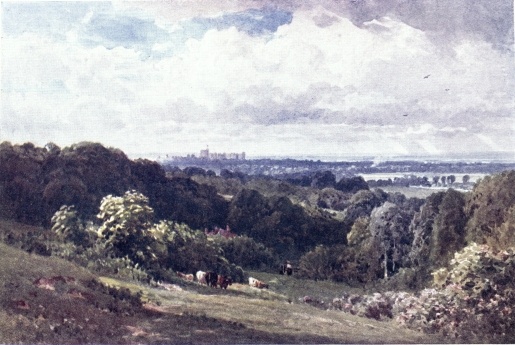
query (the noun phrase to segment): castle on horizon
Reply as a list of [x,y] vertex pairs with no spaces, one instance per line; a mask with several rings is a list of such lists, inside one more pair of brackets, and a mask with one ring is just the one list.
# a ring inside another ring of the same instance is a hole
[[199,159],[216,160],[245,160],[245,152],[239,153],[222,153],[210,152],[208,147],[205,148],[207,149],[201,150],[200,151]]

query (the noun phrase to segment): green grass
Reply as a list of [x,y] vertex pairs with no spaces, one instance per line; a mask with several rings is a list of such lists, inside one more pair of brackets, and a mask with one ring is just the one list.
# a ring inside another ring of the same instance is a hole
[[[261,290],[244,284],[233,284],[226,290],[215,289],[176,279],[168,290],[131,281],[124,281],[114,277],[98,277],[95,273],[58,258],[38,256],[0,243],[0,343],[45,344],[77,344],[96,343],[109,344],[234,343],[419,343],[438,342],[442,340],[403,328],[392,322],[382,322],[361,318],[341,312],[319,309],[301,302],[299,298],[307,295],[329,302],[349,287],[340,284],[299,280],[292,277],[250,271],[251,276],[270,283],[270,289]],[[39,278],[55,276],[73,277],[74,281],[56,285],[55,290],[42,289],[33,283]],[[16,229],[16,223],[4,224],[4,227]],[[136,296],[140,296],[144,304],[139,303]],[[72,291],[80,291],[80,296],[74,295]]]

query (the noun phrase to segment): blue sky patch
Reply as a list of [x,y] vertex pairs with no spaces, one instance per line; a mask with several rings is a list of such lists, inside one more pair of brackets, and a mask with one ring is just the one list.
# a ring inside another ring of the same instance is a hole
[[280,26],[291,23],[293,16],[291,12],[266,8],[261,9],[251,9],[241,12],[225,14],[219,17],[213,18],[196,18],[192,20],[192,23],[207,28],[216,28],[219,30],[223,30],[232,27],[244,32],[251,36],[256,36],[275,32],[278,28]]
[[142,50],[150,49],[153,44],[159,42],[166,42],[169,38],[169,33],[163,29],[156,26],[153,22],[144,20],[139,18],[123,16],[112,16],[105,14],[99,14],[93,16],[84,29],[85,37],[83,41],[89,44],[101,44],[106,47],[111,49],[120,46],[127,48],[138,48]]

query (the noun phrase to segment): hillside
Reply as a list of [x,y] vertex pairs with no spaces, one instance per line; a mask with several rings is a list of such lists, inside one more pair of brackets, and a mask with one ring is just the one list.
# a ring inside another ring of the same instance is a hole
[[[310,316],[336,313],[333,319],[359,316],[376,320],[395,330],[399,327],[445,336],[456,342],[512,342],[515,338],[515,293],[515,239],[515,170],[484,177],[469,193],[450,188],[419,198],[371,187],[361,177],[337,178],[329,172],[314,172],[306,179],[283,181],[272,178],[253,178],[237,172],[224,171],[219,176],[195,167],[167,174],[156,162],[129,160],[121,151],[92,143],[81,143],[62,149],[55,147],[38,148],[31,144],[17,145],[2,143],[0,147],[0,242],[27,252],[35,259],[29,270],[6,260],[5,281],[15,280],[15,285],[5,284],[3,305],[9,313],[25,313],[19,324],[4,320],[5,334],[22,342],[38,341],[31,332],[16,334],[16,328],[22,325],[39,330],[51,330],[62,342],[98,341],[122,334],[119,327],[115,333],[101,325],[92,326],[98,334],[91,339],[89,326],[74,309],[69,316],[56,307],[45,313],[46,305],[67,305],[77,298],[88,313],[102,312],[101,321],[115,313],[121,323],[125,317],[134,317],[140,322],[154,312],[167,316],[174,310],[179,310],[180,321],[176,328],[195,329],[224,315],[221,327],[225,338],[249,341],[248,329],[259,333],[259,341],[297,342],[305,338],[317,342],[351,341],[333,330],[312,322]],[[178,280],[176,272],[194,273],[200,270],[230,277],[234,283],[224,294]],[[302,327],[282,322],[283,312],[301,315],[307,306],[312,310]],[[270,284],[270,291],[256,290],[245,285],[251,275]],[[294,278],[275,275],[287,259],[293,266]],[[173,334],[151,322],[145,329],[158,334]],[[118,287],[122,281],[133,291],[107,289],[99,280]],[[49,264],[60,268],[44,275],[37,269]],[[157,283],[164,281],[172,291],[159,290]],[[72,275],[62,273],[75,270],[64,265],[84,267]],[[144,306],[133,294],[144,291]],[[298,335],[283,339],[285,329]],[[140,334],[139,326],[129,323],[129,328]],[[233,314],[233,310],[245,310],[244,315]],[[5,252],[4,256],[26,255]]]
[[[53,343],[81,344],[90,343],[118,344],[197,343],[373,343],[407,343],[438,342],[435,338],[401,328],[392,323],[365,319],[335,311],[324,311],[296,301],[288,303],[288,297],[279,291],[263,291],[240,284],[234,284],[226,291],[217,290],[192,283],[178,282],[166,285],[167,289],[102,277],[61,259],[30,254],[0,243],[0,278],[3,283],[0,287],[0,342],[32,344]],[[296,279],[283,277],[283,291],[288,284],[290,291],[295,290]],[[311,282],[302,292],[318,293],[317,283]],[[326,283],[325,290],[332,289],[336,296],[341,286],[334,284],[330,287]],[[137,296],[142,296],[143,303],[139,304]],[[43,285],[41,277],[49,279]],[[117,288],[107,288],[106,283]]]

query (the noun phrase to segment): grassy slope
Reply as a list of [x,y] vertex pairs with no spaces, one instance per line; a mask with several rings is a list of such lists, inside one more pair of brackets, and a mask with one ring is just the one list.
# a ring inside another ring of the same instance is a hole
[[[253,272],[254,277],[270,282],[270,290],[260,290],[241,284],[233,284],[226,292],[179,281],[168,290],[134,283],[124,282],[107,277],[100,278],[104,283],[114,286],[129,288],[133,293],[141,291],[147,303],[142,307],[126,296],[124,300],[100,284],[92,283],[97,277],[92,273],[69,262],[52,257],[43,257],[25,252],[0,243],[0,343],[65,343],[69,344],[100,343],[150,343],[363,343],[425,343],[439,341],[425,335],[404,329],[391,322],[382,322],[361,318],[335,311],[322,310],[299,302],[298,298],[307,294],[327,301],[338,295],[343,286],[326,282],[301,281],[290,277]],[[39,278],[56,276],[73,277],[74,281],[56,284],[55,290],[44,289],[33,284]]]

